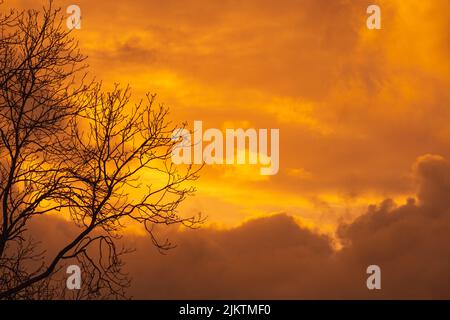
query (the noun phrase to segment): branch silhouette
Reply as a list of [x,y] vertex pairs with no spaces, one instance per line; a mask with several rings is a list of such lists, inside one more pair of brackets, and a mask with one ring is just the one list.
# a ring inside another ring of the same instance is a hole
[[[72,293],[72,298],[83,299],[117,297],[124,297],[129,281],[127,275],[123,273],[121,256],[131,250],[118,247],[117,243],[126,224],[131,221],[142,224],[156,247],[162,251],[172,248],[171,242],[160,242],[153,229],[155,225],[183,224],[193,228],[203,221],[201,215],[187,218],[179,216],[177,207],[196,190],[188,183],[197,179],[200,168],[189,166],[178,168],[171,163],[171,153],[176,144],[172,139],[172,131],[178,127],[168,121],[168,109],[163,105],[156,105],[156,95],[149,94],[137,104],[131,104],[131,89],[116,84],[110,92],[105,92],[100,82],[88,81],[86,59],[79,51],[78,44],[64,26],[63,15],[50,4],[39,11],[12,11],[0,17],[0,211],[0,299],[47,299],[68,296],[59,272],[67,261],[77,261],[85,275],[83,289]],[[50,215],[69,216],[80,232],[50,257],[30,235],[29,226],[33,219],[45,219]],[[153,183],[145,183],[143,173],[149,179]]]

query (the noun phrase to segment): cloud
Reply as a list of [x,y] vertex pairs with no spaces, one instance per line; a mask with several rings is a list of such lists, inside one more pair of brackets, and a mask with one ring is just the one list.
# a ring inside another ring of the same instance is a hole
[[[138,250],[128,261],[130,274],[135,278],[131,293],[137,298],[151,299],[186,298],[258,298],[263,299],[358,298],[450,298],[448,290],[450,283],[450,255],[447,250],[450,239],[450,203],[446,195],[450,194],[449,174],[450,167],[443,158],[435,156],[425,156],[418,159],[415,165],[419,185],[418,202],[411,198],[403,205],[397,206],[389,199],[378,205],[370,206],[367,212],[351,223],[340,226],[337,233],[344,248],[336,252],[331,238],[302,227],[290,216],[283,214],[253,220],[233,229],[225,230],[207,229],[172,232],[167,235],[180,246],[164,256],[158,255],[144,238],[133,238]],[[366,287],[366,267],[372,264],[380,265],[382,272],[382,291],[369,291]]]
[[[365,28],[367,1],[287,0],[251,0],[243,2],[194,0],[187,5],[184,1],[151,1],[135,0],[133,4],[122,2],[79,0],[83,18],[83,28],[73,35],[79,39],[82,52],[89,55],[90,71],[107,85],[117,82],[130,83],[136,98],[147,91],[158,93],[159,100],[171,108],[170,118],[175,122],[202,120],[211,127],[222,128],[226,122],[237,123],[246,122],[253,128],[280,128],[280,174],[258,181],[246,175],[239,179],[233,174],[224,177],[221,170],[205,166],[199,186],[199,197],[203,197],[202,184],[217,190],[215,199],[203,207],[208,215],[215,215],[218,222],[233,225],[250,217],[242,212],[259,211],[261,202],[270,202],[263,211],[278,212],[286,209],[280,202],[279,193],[305,202],[311,197],[340,199],[327,205],[343,208],[333,216],[339,217],[347,210],[360,212],[353,202],[349,205],[347,194],[358,202],[390,196],[398,198],[410,193],[407,172],[411,160],[421,154],[438,153],[450,159],[449,102],[449,25],[447,0],[421,1],[379,0],[382,13],[382,29],[376,31]],[[221,218],[214,203],[224,200],[242,208],[232,214],[236,219]],[[288,168],[303,168],[313,179],[301,179],[282,172]],[[7,5],[22,7],[42,7],[43,0],[12,1]],[[232,193],[225,193],[227,189],[238,190],[248,198],[258,198],[259,202],[250,206]],[[308,209],[318,216],[313,203],[308,203]],[[55,6],[67,7],[65,1],[56,1]],[[338,219],[330,219],[329,223],[338,224]]]
[[149,65],[155,62],[158,57],[158,50],[146,47],[140,38],[132,35],[131,37],[113,45],[113,49],[105,50],[97,50],[93,49],[91,53],[94,57],[99,58],[100,62],[107,66],[111,66],[111,64],[119,64],[128,68],[136,65],[136,63],[140,63]]
[[[335,238],[306,227],[295,218],[286,214],[279,214],[254,219],[232,229],[219,229],[212,226],[194,230],[177,229],[165,226],[157,229],[160,239],[166,238],[179,246],[162,256],[153,246],[149,238],[126,233],[121,241],[128,247],[135,247],[136,251],[125,256],[126,270],[133,279],[129,294],[138,299],[373,299],[411,299],[450,298],[450,256],[448,248],[450,241],[450,166],[448,161],[437,155],[426,155],[418,158],[413,167],[418,189],[417,197],[408,199],[405,204],[398,206],[389,198],[379,204],[369,206],[367,211],[350,223],[339,225]],[[55,218],[40,219],[36,218],[31,230],[35,239],[41,241],[48,254],[54,253],[58,244],[64,244],[77,233],[76,228],[65,221]],[[366,268],[373,264],[379,265],[381,269],[382,289],[378,291],[369,291],[366,287]],[[341,248],[337,250],[336,241],[340,242]]]
[[[204,120],[208,125],[220,128],[227,121],[237,123],[251,120],[250,125],[259,128],[280,128],[281,173],[267,181],[244,181],[215,168],[204,168],[197,199],[204,212],[216,222],[236,225],[255,212],[269,213],[287,211],[313,219],[322,216],[315,202],[330,212],[323,218],[334,227],[347,211],[355,210],[355,203],[347,204],[349,198],[365,202],[368,194],[376,194],[374,198],[397,197],[412,193],[408,177],[408,165],[417,155],[436,152],[449,159],[449,49],[448,0],[379,1],[382,11],[382,30],[374,32],[365,29],[367,1],[248,1],[244,3],[197,0],[187,5],[181,1],[138,1],[134,3],[79,0],[83,17],[83,29],[76,33],[83,51],[89,55],[93,73],[108,82],[128,82],[141,93],[148,90],[158,92],[160,99],[168,104],[176,121]],[[134,291],[137,297],[166,297],[196,295],[214,297],[262,296],[285,297],[441,297],[449,282],[438,278],[448,270],[444,243],[448,243],[448,162],[441,157],[427,155],[417,160],[414,170],[419,187],[417,201],[398,206],[389,199],[371,208],[353,223],[341,225],[338,233],[345,248],[338,252],[322,250],[316,255],[307,229],[300,227],[289,216],[275,216],[250,222],[253,238],[272,240],[273,244],[264,256],[248,237],[245,257],[240,250],[242,244],[228,240],[250,230],[247,224],[228,230],[203,229],[169,234],[181,246],[163,258],[153,252],[146,239],[134,238],[139,249],[135,261],[130,257],[130,268],[136,276]],[[383,289],[382,293],[366,292],[364,267],[378,259],[383,271]],[[43,0],[8,1],[21,7],[42,6]],[[311,175],[312,179],[299,179],[295,170],[282,175],[287,168],[300,168]],[[288,252],[277,244],[277,236],[289,243],[300,243]],[[272,223],[278,227],[276,235],[266,230]],[[268,272],[257,272],[265,262]],[[327,246],[333,248],[332,239],[326,239]],[[320,134],[325,129],[333,134]],[[62,0],[56,5],[67,6]],[[291,230],[285,235],[280,229]]]
[[450,186],[450,163],[441,156],[431,155],[426,155],[421,157],[420,157],[414,167],[416,172],[416,175],[419,181],[420,188],[418,194],[419,199],[424,206],[432,208],[437,213],[442,210],[448,210],[450,206],[450,198],[449,194]]

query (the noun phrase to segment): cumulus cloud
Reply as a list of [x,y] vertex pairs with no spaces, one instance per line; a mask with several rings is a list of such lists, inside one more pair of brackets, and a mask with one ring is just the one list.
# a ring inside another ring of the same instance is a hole
[[[373,205],[352,223],[340,226],[337,234],[344,248],[337,251],[333,248],[333,241],[330,237],[318,234],[301,226],[290,216],[283,214],[257,219],[230,230],[217,230],[209,228],[179,232],[172,231],[168,236],[180,246],[164,256],[158,254],[145,239],[136,237],[132,240],[138,249],[128,260],[128,268],[135,281],[130,292],[137,298],[258,298],[275,299],[284,298],[299,299],[322,298],[449,298],[450,276],[450,255],[447,247],[450,242],[450,185],[449,181],[450,167],[447,161],[437,156],[423,156],[415,163],[415,174],[419,182],[418,201],[411,198],[405,204],[397,206],[389,199],[378,205]],[[366,267],[372,264],[380,265],[382,273],[382,291],[369,291],[366,287]]]
[[[160,230],[160,237],[166,237],[179,246],[162,256],[154,247],[148,237],[127,234],[122,240],[127,246],[135,247],[136,251],[125,257],[126,268],[133,280],[129,292],[134,298],[147,299],[229,299],[325,299],[432,298],[450,298],[450,256],[448,248],[450,241],[450,166],[448,161],[437,155],[426,155],[418,158],[412,169],[419,185],[417,195],[398,206],[389,198],[378,205],[370,205],[367,211],[352,222],[338,226],[335,239],[302,226],[293,216],[282,214],[251,220],[238,227],[230,229],[219,229],[208,227],[195,230],[181,230],[165,227]],[[54,254],[57,246],[66,242],[76,234],[76,228],[62,220],[54,218],[44,220],[37,218],[32,228],[34,238],[41,241],[47,255]],[[381,266],[382,287],[381,291],[369,291],[366,286],[366,268],[373,264]],[[336,239],[340,242],[341,248],[336,250]]]
[[[449,298],[450,276],[450,256],[448,248],[450,241],[450,166],[448,161],[441,157],[433,155],[419,157],[413,167],[418,186],[417,198],[409,198],[405,204],[398,206],[389,198],[378,205],[371,205],[365,213],[350,223],[338,226],[336,239],[321,234],[302,226],[291,216],[282,214],[251,220],[238,227],[226,230],[211,228],[181,231],[171,228],[163,228],[160,237],[167,237],[179,246],[162,256],[147,237],[127,235],[122,239],[126,245],[136,247],[136,251],[125,258],[127,269],[133,280],[129,293],[135,298],[148,299],[197,299],[241,298],[270,299],[402,298]],[[40,240],[48,255],[54,254],[58,244],[65,243],[76,234],[76,229],[63,220],[53,218],[44,220],[37,219],[32,228],[34,238]],[[366,267],[373,264],[380,265],[382,273],[382,291],[369,291],[366,287]],[[342,248],[335,250],[335,239],[340,241]]]

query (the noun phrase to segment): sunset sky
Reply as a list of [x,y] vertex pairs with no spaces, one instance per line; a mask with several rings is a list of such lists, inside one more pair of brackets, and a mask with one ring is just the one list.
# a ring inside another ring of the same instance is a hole
[[[157,93],[159,101],[170,107],[172,120],[192,125],[194,120],[202,120],[205,128],[280,128],[280,172],[275,176],[260,176],[258,166],[206,166],[197,184],[198,194],[185,204],[186,210],[206,214],[210,223],[231,226],[249,218],[285,212],[317,227],[332,230],[338,221],[355,217],[371,203],[390,197],[401,200],[414,193],[414,185],[410,175],[412,164],[418,156],[429,153],[450,157],[449,62],[449,30],[448,1],[379,1],[382,11],[382,30],[368,30],[365,23],[368,1],[257,1],[94,1],[78,1],[82,14],[82,29],[75,32],[82,51],[88,55],[92,73],[106,84],[117,82],[131,85],[136,99],[148,91]],[[57,5],[64,7],[70,2],[58,1]]]
[[[74,30],[74,35],[80,42],[80,51],[89,56],[90,73],[110,88],[114,83],[130,84],[135,99],[143,97],[146,92],[157,93],[158,100],[171,108],[170,120],[180,123],[186,121],[191,129],[195,120],[202,120],[204,128],[280,128],[280,168],[276,176],[260,176],[258,165],[224,165],[205,166],[194,185],[198,189],[182,206],[182,215],[201,213],[209,219],[195,238],[189,239],[188,234],[173,236],[181,244],[180,250],[162,263],[167,267],[177,263],[201,266],[183,259],[202,239],[212,238],[224,256],[236,257],[235,272],[229,269],[224,276],[227,281],[239,281],[231,276],[240,275],[251,285],[252,279],[244,277],[238,270],[248,270],[251,261],[239,261],[239,252],[225,253],[234,236],[246,243],[253,241],[244,237],[264,231],[265,223],[272,219],[273,235],[295,233],[293,223],[303,234],[299,241],[315,239],[307,267],[293,258],[291,266],[287,270],[275,264],[274,269],[295,273],[299,270],[309,270],[316,275],[315,264],[325,265],[323,272],[330,276],[324,282],[333,283],[337,289],[342,284],[337,280],[333,282],[328,264],[319,255],[335,250],[337,234],[354,239],[364,238],[359,232],[370,224],[364,219],[354,221],[368,211],[368,206],[393,198],[395,205],[406,209],[407,198],[416,198],[417,209],[432,201],[423,190],[437,176],[445,177],[432,194],[450,192],[450,3],[446,0],[330,0],[268,1],[268,0],[231,1],[233,0],[211,1],[211,0],[55,1],[55,6],[79,5],[82,14],[81,30]],[[173,296],[168,290],[159,295],[136,289],[136,294],[141,297],[189,297],[186,289],[198,285],[199,297],[239,296],[208,280],[217,291],[186,281]],[[374,2],[381,7],[382,30],[368,30],[366,8]],[[211,243],[204,247],[199,259],[215,270],[216,263]],[[42,0],[6,1],[11,7],[37,8],[46,3]],[[273,282],[286,284],[271,291],[275,297],[297,297],[287,288],[289,282],[279,279]],[[138,279],[144,279],[145,267],[131,264]],[[299,293],[300,296],[320,297],[320,292]],[[289,260],[286,252],[273,254],[281,260]],[[152,266],[154,273],[163,274],[164,267]],[[380,240],[381,246],[390,247],[391,241]],[[447,241],[447,232],[435,242]],[[259,297],[257,288],[248,295]],[[344,270],[344,262],[339,262],[338,270]],[[317,288],[304,279],[305,286]],[[401,291],[388,291],[392,297]],[[360,261],[346,256],[345,261]],[[426,291],[411,291],[412,296]],[[448,264],[438,268],[448,271]],[[398,274],[386,275],[398,279]]]

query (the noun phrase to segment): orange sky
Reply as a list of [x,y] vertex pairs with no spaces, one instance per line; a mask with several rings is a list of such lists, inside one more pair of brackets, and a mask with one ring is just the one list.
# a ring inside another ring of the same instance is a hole
[[[55,0],[55,5],[63,8],[76,3],[82,10],[82,28],[72,33],[79,39],[81,51],[89,56],[90,72],[108,88],[117,82],[130,85],[137,101],[148,91],[158,94],[158,100],[171,108],[170,120],[188,123],[191,128],[195,120],[203,120],[203,128],[280,128],[280,169],[276,176],[260,176],[259,165],[205,166],[196,182],[197,193],[182,204],[182,215],[191,215],[200,211],[208,218],[206,226],[193,230],[161,227],[160,234],[179,246],[162,257],[147,238],[133,232],[124,234],[124,243],[138,249],[127,257],[126,266],[133,279],[131,295],[142,299],[201,298],[209,299],[348,298],[449,298],[450,186],[450,2],[446,0],[245,0],[138,0],[132,1],[90,0]],[[77,227],[60,219],[36,219],[35,232],[50,253],[76,233]],[[383,291],[369,291],[366,286],[366,267],[373,264],[382,267]],[[375,3],[381,7],[382,30],[366,29],[366,6]],[[46,0],[6,0],[6,5],[18,8],[40,8]],[[149,173],[143,173],[142,180],[154,179]]]
[[[254,217],[284,213],[297,217],[305,224],[326,231],[333,231],[338,222],[347,221],[362,213],[368,205],[389,197],[403,201],[408,195],[414,195],[415,187],[410,167],[420,155],[437,154],[450,159],[450,95],[449,30],[449,1],[398,0],[376,1],[382,11],[382,30],[367,30],[366,25],[366,8],[373,1],[327,0],[278,1],[253,0],[245,1],[141,1],[80,0],[76,1],[54,1],[57,6],[79,5],[82,13],[82,28],[73,33],[79,39],[81,51],[89,56],[90,71],[107,86],[117,82],[130,84],[136,99],[148,91],[157,93],[159,100],[170,107],[172,119],[179,122],[202,120],[204,128],[280,128],[280,170],[276,176],[259,176],[259,166],[206,166],[197,184],[198,192],[182,206],[186,214],[201,212],[208,217],[208,223],[223,226],[232,226]],[[30,8],[45,3],[37,0],[7,1],[7,5]]]

